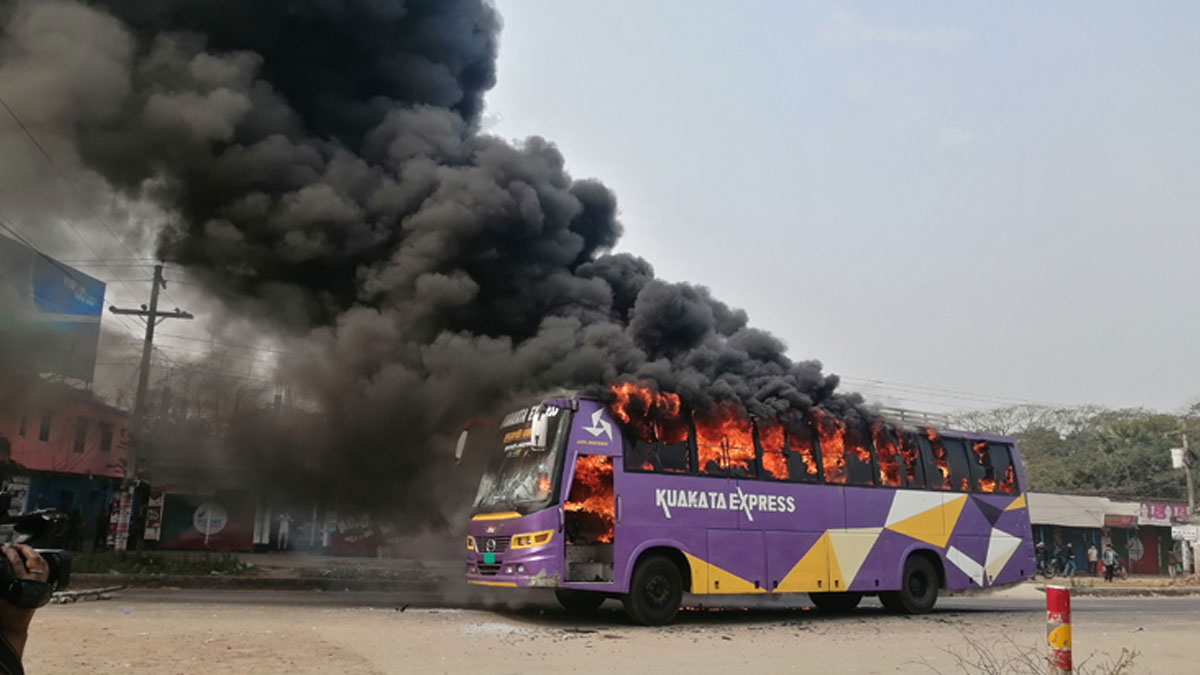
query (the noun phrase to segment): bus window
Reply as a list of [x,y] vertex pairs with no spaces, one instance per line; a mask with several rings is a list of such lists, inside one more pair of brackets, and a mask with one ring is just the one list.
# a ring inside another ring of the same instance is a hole
[[[690,454],[688,444],[688,430],[686,422],[668,421],[647,425],[642,429],[635,429],[631,426],[625,427],[624,467],[626,471],[686,474],[690,472]],[[635,438],[639,432],[649,437]]]
[[919,442],[915,435],[902,432],[899,436],[900,442],[900,453],[904,463],[905,481],[906,486],[910,488],[923,489],[927,488],[926,473],[926,466],[922,459]]
[[868,442],[868,434],[863,424],[851,423],[846,426],[845,440],[846,474],[846,485],[876,485],[874,465]]
[[995,492],[996,488],[995,471],[989,455],[989,443],[985,441],[974,441],[970,443],[970,452],[968,456],[971,470],[973,487],[981,492],[988,493]]
[[719,406],[713,413],[694,416],[699,471],[701,475],[745,477],[755,478],[755,449],[753,441],[753,426],[749,418],[732,404]]
[[831,415],[814,408],[812,411],[811,424],[816,433],[825,483],[833,484],[845,484],[847,477],[845,438],[845,425]]
[[937,490],[951,490],[949,462],[940,438],[935,430],[926,427],[924,437],[918,438],[922,455],[924,456],[930,487]]
[[760,460],[764,478],[806,482],[814,482],[819,480],[816,461],[813,456],[811,433],[801,425],[786,429],[779,420],[760,420],[756,422],[761,452]]
[[998,443],[989,443],[989,452],[991,463],[998,480],[996,492],[1007,494],[1012,494],[1018,491],[1016,483],[1015,468],[1013,464],[1010,445]]
[[900,464],[898,448],[893,434],[882,421],[877,420],[871,426],[873,443],[878,467],[878,485],[890,487],[899,487],[901,483]]
[[942,438],[941,443],[947,458],[950,470],[950,489],[963,492],[971,491],[971,476],[967,453],[967,445],[962,439],[952,438]]

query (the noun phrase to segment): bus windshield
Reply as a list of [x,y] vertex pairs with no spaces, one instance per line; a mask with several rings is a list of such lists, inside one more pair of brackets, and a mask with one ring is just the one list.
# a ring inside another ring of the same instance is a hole
[[[475,513],[502,510],[530,513],[549,505],[557,487],[560,460],[570,418],[570,411],[549,405],[523,408],[506,415],[502,421],[493,445],[497,450],[481,480],[474,504]],[[535,447],[533,441],[533,419],[539,408],[550,418],[544,447]]]

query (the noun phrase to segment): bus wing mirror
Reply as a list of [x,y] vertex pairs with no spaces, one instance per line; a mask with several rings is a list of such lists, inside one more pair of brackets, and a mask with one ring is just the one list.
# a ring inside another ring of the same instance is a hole
[[469,432],[469,430],[464,428],[460,434],[457,442],[454,454],[456,463],[460,463],[464,452]]

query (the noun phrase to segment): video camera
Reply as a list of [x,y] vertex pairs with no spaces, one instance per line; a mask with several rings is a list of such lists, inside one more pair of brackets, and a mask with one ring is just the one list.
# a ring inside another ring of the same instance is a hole
[[39,544],[54,541],[63,535],[67,527],[67,515],[55,510],[44,509],[21,515],[9,515],[8,510],[12,497],[10,493],[0,491],[0,526],[12,525],[12,543],[21,543],[33,546],[49,566],[46,581],[36,581],[17,577],[8,558],[0,554],[0,598],[15,606],[25,609],[34,609],[47,604],[54,592],[66,588],[69,582],[71,562],[69,551],[52,548],[38,548]]

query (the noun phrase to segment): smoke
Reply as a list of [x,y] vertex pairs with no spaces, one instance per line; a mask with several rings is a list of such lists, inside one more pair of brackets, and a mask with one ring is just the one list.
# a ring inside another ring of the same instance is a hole
[[[125,200],[154,203],[170,218],[158,237],[161,256],[184,267],[234,314],[278,335],[289,352],[280,375],[315,403],[320,413],[300,424],[256,420],[241,427],[239,438],[283,478],[348,502],[413,510],[428,507],[448,485],[438,456],[465,419],[498,410],[515,398],[554,387],[596,387],[626,377],[679,393],[689,406],[734,399],[759,416],[816,404],[839,414],[858,408],[860,399],[835,393],[837,382],[814,361],[792,362],[780,340],[747,324],[747,315],[718,301],[702,286],[662,281],[643,258],[611,251],[622,235],[615,195],[599,181],[573,179],[558,148],[538,136],[514,144],[485,134],[479,124],[486,92],[494,83],[500,18],[483,0],[172,0],[100,1],[24,0],[10,10],[0,66],[56,125],[84,163]],[[100,73],[38,89],[60,69],[81,62]]]

